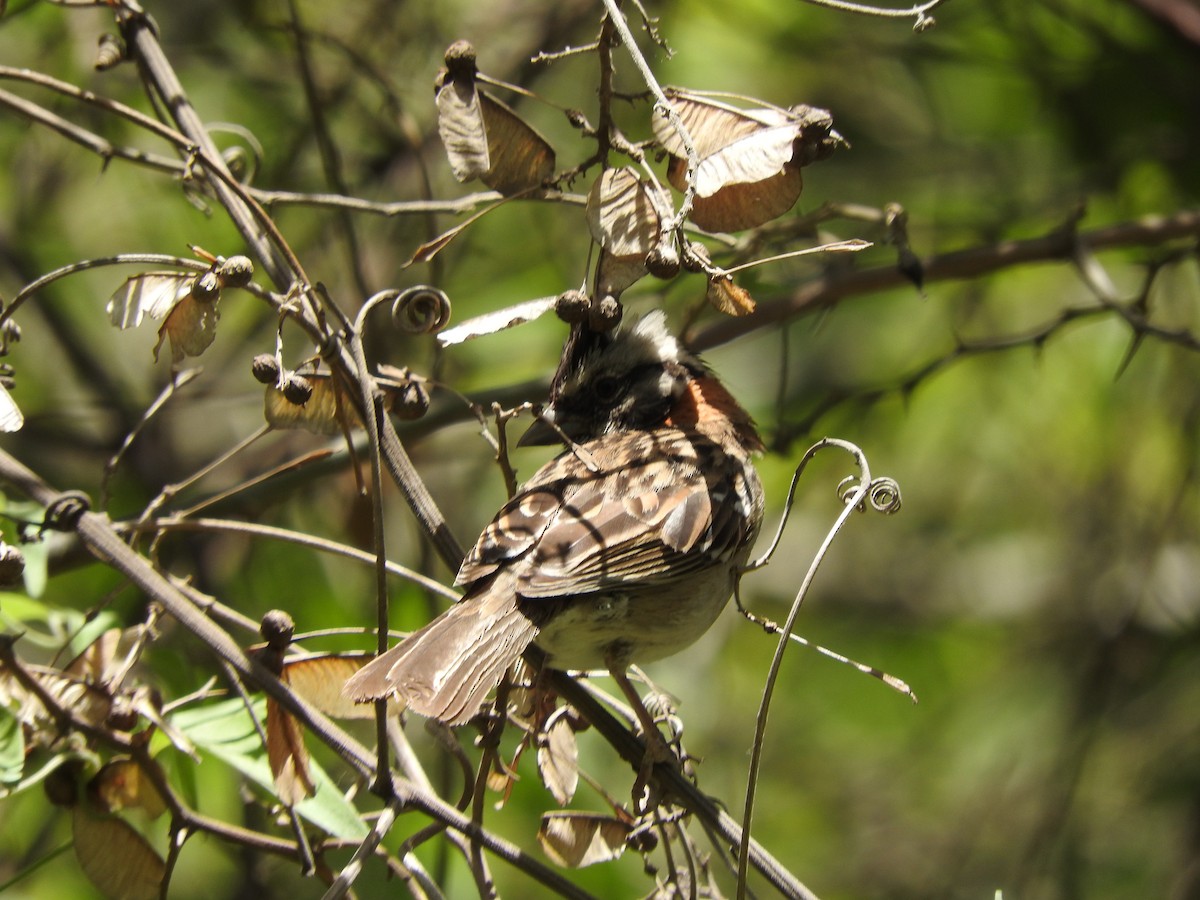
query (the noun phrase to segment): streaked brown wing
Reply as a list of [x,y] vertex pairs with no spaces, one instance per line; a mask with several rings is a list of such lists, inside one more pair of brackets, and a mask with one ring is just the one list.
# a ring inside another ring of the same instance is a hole
[[[458,576],[459,584],[468,584],[493,573],[503,563],[519,560],[518,593],[528,598],[544,598],[591,592],[623,583],[672,580],[729,558],[748,538],[745,512],[738,513],[740,466],[704,440],[673,430],[669,435],[644,439],[646,445],[631,448],[626,434],[623,446],[603,438],[585,445],[597,471],[589,470],[568,453],[549,463],[500,511],[465,559]],[[629,459],[656,460],[650,464],[630,465]]]
[[563,505],[564,497],[570,486],[565,479],[538,484],[536,478],[529,483],[500,510],[465,557],[456,577],[456,584],[466,585],[492,574],[502,563],[519,558],[535,546],[542,535],[558,515]]
[[541,467],[501,509],[480,536],[465,558],[456,577],[456,584],[468,585],[495,572],[501,563],[518,559],[533,548],[582,486],[604,481],[615,476],[630,458],[645,458],[653,448],[653,440],[646,435],[625,434],[599,438],[585,445],[590,468],[568,450]]
[[[546,530],[520,576],[518,589],[522,596],[533,598],[586,593],[635,581],[640,584],[671,581],[728,559],[748,538],[744,516],[735,515],[731,501],[720,507],[718,497],[732,495],[732,478],[714,481],[712,471],[707,479],[694,470],[683,472],[674,470],[675,484],[649,495],[606,496],[593,515],[583,518],[575,515],[572,507],[586,508],[581,496]],[[614,488],[614,478],[601,488]]]

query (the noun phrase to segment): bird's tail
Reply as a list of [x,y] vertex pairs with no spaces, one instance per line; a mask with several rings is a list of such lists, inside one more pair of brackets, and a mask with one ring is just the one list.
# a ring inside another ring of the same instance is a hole
[[491,592],[461,601],[424,627],[364,666],[344,684],[343,694],[356,702],[367,702],[393,695],[410,710],[453,726],[463,724],[480,710],[490,690],[499,683],[506,669],[517,660],[538,634],[538,626],[519,609],[513,592]]

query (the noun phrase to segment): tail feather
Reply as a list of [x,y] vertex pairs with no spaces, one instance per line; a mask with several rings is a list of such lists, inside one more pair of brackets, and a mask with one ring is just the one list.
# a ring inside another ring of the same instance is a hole
[[418,714],[454,725],[463,724],[478,712],[491,689],[498,684],[507,668],[514,663],[537,636],[538,626],[518,608],[515,596],[508,592],[490,592],[461,602],[359,670],[344,684],[343,693],[355,702],[367,702],[391,695]]

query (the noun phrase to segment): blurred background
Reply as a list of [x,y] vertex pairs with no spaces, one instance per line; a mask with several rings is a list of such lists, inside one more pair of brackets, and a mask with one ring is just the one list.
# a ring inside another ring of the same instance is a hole
[[[755,415],[772,450],[762,461],[772,533],[796,462],[822,436],[851,440],[903,490],[899,516],[856,515],[834,545],[796,621],[799,634],[909,682],[920,704],[799,646],[788,650],[772,706],[755,827],[757,838],[822,898],[1055,898],[1200,897],[1200,351],[1199,232],[1168,237],[1154,226],[1200,203],[1200,24],[1186,0],[1055,0],[1034,4],[959,0],[936,10],[937,26],[917,35],[908,20],[853,16],[798,2],[647,2],[673,55],[642,41],[660,83],[826,107],[851,147],[805,170],[805,192],[775,238],[780,249],[857,236],[877,243],[852,259],[802,259],[756,268],[739,280],[769,312],[819,278],[897,264],[880,224],[839,217],[811,224],[824,204],[904,207],[911,250],[922,259],[978,247],[993,264],[917,285],[891,277],[885,289],[828,297],[795,316],[720,322],[697,276],[642,281],[623,297],[632,314],[663,305],[675,325],[708,337],[705,357]],[[432,83],[446,45],[462,37],[476,44],[481,70],[595,119],[597,67],[592,53],[534,65],[531,56],[594,41],[603,9],[597,2],[454,2],[436,4],[221,2],[147,5],[189,97],[224,148],[262,145],[251,183],[260,190],[347,194],[379,203],[461,197],[477,187],[454,182],[437,137]],[[590,234],[577,205],[515,202],[486,215],[432,263],[403,268],[418,245],[461,220],[451,215],[388,215],[282,202],[268,207],[310,276],[350,311],[375,290],[429,281],[452,297],[455,321],[582,284]],[[164,174],[99,156],[0,109],[0,297],[63,264],[125,252],[245,252],[221,210]],[[154,326],[119,333],[108,324],[105,301],[136,268],[85,271],[38,293],[17,316],[24,336],[9,356],[26,425],[3,446],[58,487],[97,492],[104,465],[170,377],[168,359],[153,363]],[[462,540],[471,540],[506,495],[491,449],[456,392],[480,401],[541,399],[566,327],[552,317],[439,352],[432,338],[374,329],[370,356],[437,378],[430,417],[403,430],[415,462]],[[110,482],[113,518],[136,515],[164,484],[182,479],[262,424],[262,389],[249,375],[252,355],[275,350],[276,316],[249,295],[229,294],[202,371],[145,429]],[[677,701],[703,788],[740,816],[756,710],[775,640],[729,611],[699,645],[648,672]],[[253,618],[281,606],[306,630],[373,623],[371,570],[245,537],[187,535],[164,541],[163,562]],[[0,62],[33,68],[149,112],[134,66],[93,71],[97,35],[112,30],[112,12],[13,0],[0,24]],[[362,545],[370,535],[346,459],[244,493],[219,511]],[[840,505],[835,488],[853,460],[825,451],[805,474],[779,554],[742,588],[748,606],[781,621]],[[197,838],[183,854],[171,896],[320,896],[289,867]],[[70,838],[66,820],[36,791],[0,800],[0,884]],[[1081,235],[1138,222],[1144,229],[1095,253],[1131,318],[1091,289],[1068,258],[1008,259],[1003,247],[1075,227]],[[133,623],[144,601],[107,570],[66,554],[37,600],[47,611],[105,604]],[[311,434],[271,434],[183,495],[194,502],[327,441]],[[127,122],[5,76],[3,85],[122,145],[171,152]],[[184,695],[205,680],[207,656],[169,628],[147,663],[167,696]],[[534,852],[537,815],[550,801],[531,770],[491,825]],[[554,106],[503,93],[556,146],[560,169],[581,162],[592,149]],[[390,488],[389,555],[450,582]],[[651,887],[633,853],[578,875],[599,896],[643,896]],[[90,885],[66,865],[45,867],[9,887],[6,896],[89,896]],[[200,809],[236,820],[237,775],[209,765],[201,776]],[[620,797],[631,778],[608,747],[583,735],[583,765]],[[394,598],[396,628],[427,619],[434,601],[405,587]],[[618,103],[618,121],[632,140],[649,139],[646,102]],[[644,91],[626,53],[616,52],[618,91]],[[285,329],[285,357],[294,365],[314,350]],[[519,478],[541,465],[543,450],[514,452]],[[361,885],[363,897],[399,890],[373,871]],[[529,885],[497,865],[501,888],[528,897]],[[371,647],[374,638],[344,638],[332,648]],[[576,806],[604,807],[582,790]]]

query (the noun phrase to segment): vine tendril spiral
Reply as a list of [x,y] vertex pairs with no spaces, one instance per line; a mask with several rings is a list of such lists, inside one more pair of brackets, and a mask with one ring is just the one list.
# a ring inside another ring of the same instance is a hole
[[393,303],[391,315],[394,322],[398,328],[409,333],[420,334],[434,333],[443,328],[451,317],[451,304],[447,295],[439,289],[428,285],[418,285],[406,289],[400,293]]

